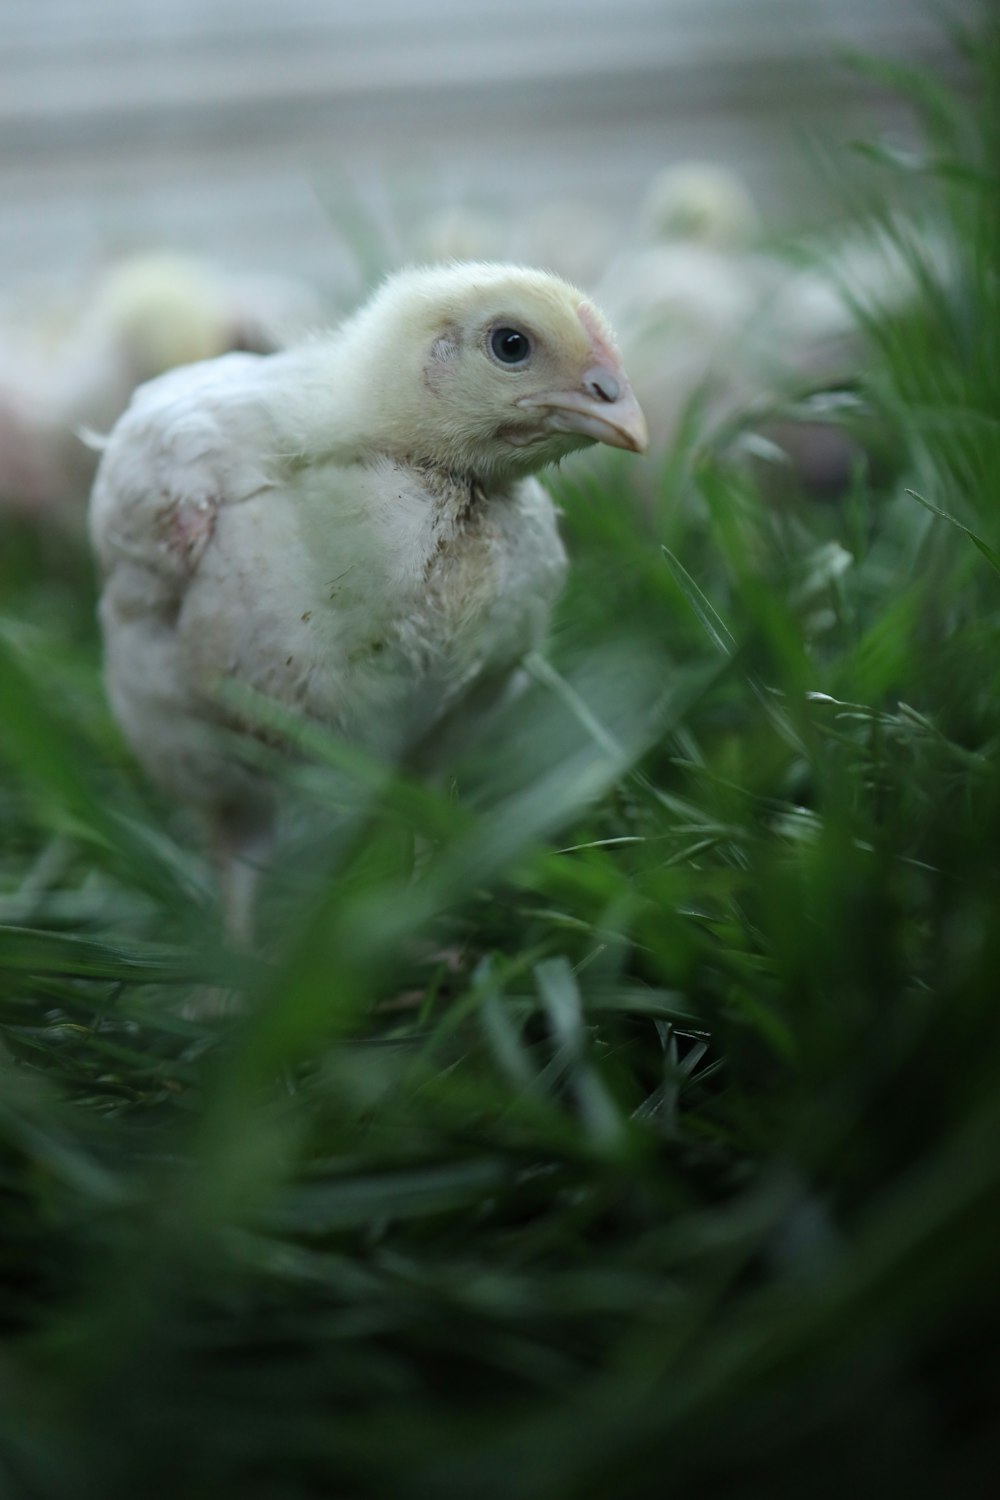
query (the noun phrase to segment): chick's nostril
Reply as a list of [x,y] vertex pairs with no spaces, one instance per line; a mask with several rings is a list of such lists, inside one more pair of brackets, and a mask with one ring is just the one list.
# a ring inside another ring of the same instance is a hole
[[609,403],[617,400],[621,393],[620,384],[611,371],[601,367],[596,367],[587,371],[584,377],[584,385],[588,392]]

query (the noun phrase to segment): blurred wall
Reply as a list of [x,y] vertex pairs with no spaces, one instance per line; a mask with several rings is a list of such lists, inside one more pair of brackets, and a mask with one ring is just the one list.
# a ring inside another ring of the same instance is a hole
[[122,249],[162,242],[209,252],[239,264],[294,269],[335,280],[342,272],[343,242],[330,220],[392,237],[411,202],[479,202],[514,216],[551,196],[585,198],[626,217],[651,172],[673,159],[712,158],[734,163],[775,213],[791,202],[800,214],[820,192],[804,141],[815,136],[835,142],[889,122],[903,127],[903,113],[842,67],[837,53],[844,45],[947,67],[948,47],[937,15],[974,16],[974,0],[743,0],[325,0],[4,0],[0,10],[0,177],[5,210],[0,223],[0,271],[8,290],[27,274],[69,275]]

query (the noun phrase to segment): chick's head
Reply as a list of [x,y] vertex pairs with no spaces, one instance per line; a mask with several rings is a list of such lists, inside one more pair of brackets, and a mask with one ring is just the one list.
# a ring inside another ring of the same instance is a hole
[[475,263],[406,271],[389,280],[346,332],[366,364],[367,422],[373,445],[400,458],[431,464],[493,482],[528,474],[594,441],[642,453],[648,441],[644,418],[629,384],[611,332],[602,315],[582,292],[551,274],[509,266]]

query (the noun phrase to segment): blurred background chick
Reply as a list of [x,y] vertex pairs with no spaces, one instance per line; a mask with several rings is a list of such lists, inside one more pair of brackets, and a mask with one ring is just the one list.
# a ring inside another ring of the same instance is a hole
[[0,320],[0,506],[40,521],[82,515],[96,467],[99,442],[122,412],[136,386],[172,368],[238,349],[271,352],[325,320],[321,300],[305,282],[277,274],[229,274],[204,260],[167,251],[129,257],[109,267],[78,292],[75,305],[59,309],[43,292],[24,298]]

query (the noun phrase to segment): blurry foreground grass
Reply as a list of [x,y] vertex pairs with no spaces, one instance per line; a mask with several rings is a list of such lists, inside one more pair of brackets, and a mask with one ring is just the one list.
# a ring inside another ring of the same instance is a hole
[[[926,287],[920,311],[889,328],[875,322],[872,396],[908,436],[910,465],[894,492],[876,495],[862,477],[844,508],[768,507],[721,449],[689,433],[668,472],[661,517],[643,520],[620,484],[563,489],[575,573],[551,650],[521,700],[443,789],[386,776],[315,734],[313,767],[296,773],[301,825],[270,883],[267,952],[257,965],[220,952],[210,879],[185,829],[153,798],[118,742],[102,702],[89,599],[53,581],[30,540],[5,538],[0,813],[0,1497],[9,1500],[115,1500],[119,1497],[570,1500],[649,1495],[988,1494],[1000,1419],[1000,506],[1000,50],[981,45],[982,109],[975,118],[920,84],[927,134],[926,190],[943,212],[955,284],[943,291],[917,237],[907,248]],[[206,984],[246,988],[247,1011],[231,1020],[187,1020],[183,1002]]]

